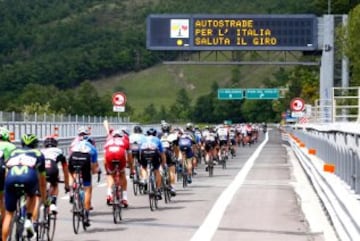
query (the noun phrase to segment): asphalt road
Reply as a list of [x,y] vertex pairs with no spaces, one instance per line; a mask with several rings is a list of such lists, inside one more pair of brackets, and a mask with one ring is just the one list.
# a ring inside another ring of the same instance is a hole
[[[193,183],[184,189],[178,182],[177,187],[177,195],[168,205],[161,199],[158,210],[150,211],[147,196],[134,196],[130,179],[128,183],[128,191],[129,207],[123,210],[123,219],[120,224],[113,224],[112,211],[105,201],[106,193],[105,177],[99,184],[94,185],[93,202],[94,209],[91,214],[92,225],[85,231],[81,230],[79,234],[74,234],[72,227],[72,216],[67,195],[61,193],[58,201],[59,211],[55,237],[56,241],[115,241],[119,240],[134,241],[148,240],[167,241],[180,241],[187,240],[198,241],[209,240],[282,241],[307,241],[311,240],[318,241],[325,240],[323,231],[312,231],[300,205],[300,199],[293,186],[297,181],[293,171],[293,164],[288,159],[287,151],[282,142],[278,130],[269,130],[269,139],[263,134],[255,145],[237,148],[237,157],[228,161],[227,169],[222,169],[219,165],[215,168],[213,177],[209,177],[202,163],[197,169],[198,175],[193,178]],[[320,211],[317,215],[323,215]]]

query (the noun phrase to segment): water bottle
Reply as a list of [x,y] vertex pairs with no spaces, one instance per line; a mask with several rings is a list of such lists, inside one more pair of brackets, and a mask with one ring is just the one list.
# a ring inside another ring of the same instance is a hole
[[84,200],[84,192],[85,191],[81,190],[79,192],[81,202],[85,201]]
[[43,219],[44,205],[42,205],[40,206],[39,217],[39,221],[40,223],[44,220]]

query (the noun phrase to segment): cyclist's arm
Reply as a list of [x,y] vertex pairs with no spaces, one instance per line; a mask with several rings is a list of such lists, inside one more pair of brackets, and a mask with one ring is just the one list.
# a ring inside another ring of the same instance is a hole
[[69,176],[68,165],[66,159],[66,157],[62,154],[57,157],[57,162],[59,162],[60,161],[62,166],[64,177],[64,183],[65,187],[69,188]]
[[46,201],[46,174],[45,163],[45,159],[43,155],[42,155],[38,157],[38,163],[37,167],[39,183],[39,186],[41,197],[44,204]]

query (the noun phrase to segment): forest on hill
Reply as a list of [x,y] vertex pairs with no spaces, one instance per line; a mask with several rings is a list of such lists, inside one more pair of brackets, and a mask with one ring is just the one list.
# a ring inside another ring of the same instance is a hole
[[[0,1],[0,98],[0,111],[16,111],[95,115],[115,115],[108,103],[111,93],[101,94],[91,83],[96,80],[129,73],[139,73],[159,64],[164,59],[172,60],[178,57],[178,52],[150,51],[146,48],[146,17],[150,14],[172,13],[245,14],[290,14],[311,13],[320,16],[328,12],[328,0],[271,0],[267,1],[259,0],[248,1],[238,0],[212,0],[202,1],[186,0],[182,1],[168,0],[36,0],[29,1],[14,0]],[[130,102],[126,112],[134,120],[148,122],[156,121],[165,115],[174,120],[194,119],[198,121],[217,121],[230,116],[235,112],[239,121],[248,121],[277,120],[280,112],[284,110],[286,100],[263,104],[254,102],[248,103],[217,102],[215,94],[219,83],[211,83],[211,91],[190,101],[186,89],[179,89],[171,106],[159,106],[155,103],[151,103],[142,110],[133,110]],[[316,69],[296,67],[291,71],[280,70],[273,74],[276,81],[270,80],[263,84],[267,87],[286,86],[291,94],[301,96],[309,100],[316,98],[318,78]],[[359,52],[356,27],[359,23],[360,13],[358,1],[340,0],[332,0],[331,13],[338,14],[350,14],[349,37],[341,39],[347,43],[344,49],[352,61],[352,79],[360,81]],[[260,119],[255,114],[254,107],[257,112],[269,113]],[[233,82],[236,82],[237,71],[235,67],[232,74]],[[213,119],[207,120],[209,110],[214,111]]]

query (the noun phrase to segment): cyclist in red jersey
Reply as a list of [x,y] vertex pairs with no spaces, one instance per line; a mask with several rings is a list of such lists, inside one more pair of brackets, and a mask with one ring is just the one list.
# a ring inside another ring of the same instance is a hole
[[112,192],[111,188],[114,183],[114,167],[112,163],[113,160],[117,160],[120,161],[120,178],[119,176],[121,188],[123,192],[123,200],[121,200],[122,204],[126,207],[128,206],[127,193],[127,181],[125,173],[126,164],[128,160],[128,152],[130,148],[129,141],[128,137],[123,130],[115,130],[110,134],[109,134],[106,142],[104,146],[104,164],[106,172],[107,178],[107,203],[109,206],[112,202]]

